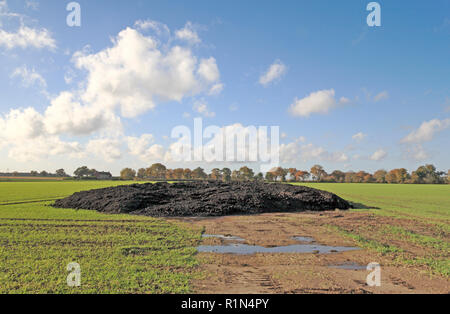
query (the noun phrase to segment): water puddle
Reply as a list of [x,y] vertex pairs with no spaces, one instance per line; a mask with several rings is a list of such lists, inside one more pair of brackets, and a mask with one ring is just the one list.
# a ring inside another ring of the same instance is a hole
[[219,238],[228,241],[245,241],[245,239],[236,236],[228,235],[217,235],[207,234],[203,234],[202,237],[205,238]]
[[293,239],[298,241],[301,242],[310,243],[315,242],[314,238],[310,237],[295,236],[294,238],[293,236]]
[[[197,248],[199,252],[206,252],[226,254],[242,254],[246,255],[258,253],[308,253],[325,254],[357,250],[360,248],[354,247],[326,246],[315,243],[313,238],[307,237],[293,237],[296,241],[303,243],[299,244],[285,246],[267,247],[253,245],[249,245],[241,243],[227,243],[223,245],[202,245]],[[239,237],[216,235],[203,235],[204,238],[213,237],[220,238],[231,241],[231,240],[244,241],[246,240]],[[303,244],[305,242],[310,244]]]
[[360,265],[356,263],[352,262],[348,262],[340,265],[331,265],[327,267],[333,268],[349,270],[366,270],[367,266]]

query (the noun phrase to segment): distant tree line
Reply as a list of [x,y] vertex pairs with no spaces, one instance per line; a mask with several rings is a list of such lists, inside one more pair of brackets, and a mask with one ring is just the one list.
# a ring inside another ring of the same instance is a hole
[[319,182],[342,183],[378,183],[401,184],[444,184],[449,183],[450,174],[450,170],[446,173],[441,171],[437,171],[435,166],[431,165],[420,166],[417,170],[410,173],[404,168],[394,169],[389,171],[383,170],[379,170],[372,174],[364,171],[355,172],[351,171],[344,172],[339,170],[328,173],[319,165],[314,165],[309,171],[292,168],[284,168],[280,167],[272,169],[264,175],[261,172],[256,174],[251,168],[244,166],[237,170],[231,170],[227,168],[220,169],[216,168],[212,169],[209,174],[199,167],[195,169],[184,168],[170,169],[161,163],[157,163],[147,168],[141,168],[136,171],[130,168],[126,168],[121,171],[120,176],[122,180],[151,180],[155,181],[176,180],[215,180],[227,182],[232,181],[256,181],[279,182]]
[[54,172],[56,173],[51,173],[46,171],[42,171],[38,172],[38,171],[23,172],[19,172],[15,171],[11,173],[0,173],[0,177],[62,177],[62,178],[71,176],[67,175],[64,169],[59,169]]

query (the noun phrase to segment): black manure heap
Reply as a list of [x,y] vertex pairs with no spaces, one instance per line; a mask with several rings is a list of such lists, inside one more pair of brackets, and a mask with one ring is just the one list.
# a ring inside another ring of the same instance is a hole
[[69,197],[56,201],[53,206],[59,208],[65,208],[94,210],[105,213],[120,214],[130,214],[160,217],[200,216],[220,216],[242,214],[253,214],[273,212],[325,211],[338,209],[343,210],[348,209],[352,206],[346,201],[334,194],[308,187],[283,184],[272,184],[253,182],[234,182],[228,183],[207,181],[205,182],[184,182],[171,184],[167,183],[145,184],[137,184],[113,187],[80,192],[76,193]]

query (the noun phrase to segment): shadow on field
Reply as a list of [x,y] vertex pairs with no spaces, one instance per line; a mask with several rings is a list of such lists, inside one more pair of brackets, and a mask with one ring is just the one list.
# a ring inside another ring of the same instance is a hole
[[373,206],[368,206],[361,203],[351,202],[349,203],[352,205],[353,209],[373,209],[380,210],[381,208]]

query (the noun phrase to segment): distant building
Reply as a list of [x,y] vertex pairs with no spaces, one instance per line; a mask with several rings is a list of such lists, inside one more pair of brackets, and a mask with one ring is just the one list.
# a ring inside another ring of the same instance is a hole
[[112,179],[112,174],[109,172],[99,172],[97,170],[94,174],[94,177],[99,180],[108,180]]

